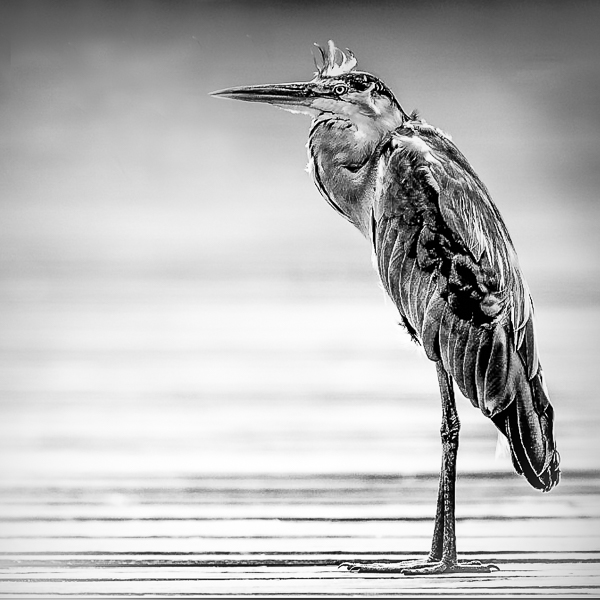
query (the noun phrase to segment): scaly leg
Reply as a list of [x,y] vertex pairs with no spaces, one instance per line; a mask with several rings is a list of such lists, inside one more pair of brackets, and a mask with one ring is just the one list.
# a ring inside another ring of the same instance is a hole
[[495,570],[499,570],[497,566],[490,564],[484,564],[479,561],[457,561],[455,525],[455,491],[456,469],[460,424],[456,407],[451,379],[439,360],[436,364],[442,402],[442,423],[440,432],[442,443],[442,461],[435,523],[431,551],[427,559],[419,561],[408,561],[389,563],[344,563],[339,566],[353,572],[373,572],[402,573],[408,575],[433,575],[445,573],[488,573]]

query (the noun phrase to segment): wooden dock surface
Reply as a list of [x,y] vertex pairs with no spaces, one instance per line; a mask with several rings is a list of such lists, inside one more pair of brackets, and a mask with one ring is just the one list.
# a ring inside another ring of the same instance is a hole
[[365,596],[564,597],[597,596],[600,591],[600,552],[597,544],[600,521],[600,478],[596,472],[568,474],[556,492],[542,499],[525,488],[522,481],[510,475],[461,477],[457,528],[461,555],[496,563],[501,570],[488,575],[417,577],[349,573],[336,567],[344,561],[384,561],[417,558],[428,550],[437,480],[432,476],[339,475],[140,478],[112,478],[21,481],[19,485],[2,485],[2,543],[0,597],[82,597],[323,596]]
[[591,348],[597,327],[596,308],[569,309],[569,337],[561,307],[540,312],[540,328],[556,410],[564,479],[550,494],[539,494],[513,473],[507,457],[495,458],[496,435],[493,425],[461,398],[459,404],[463,426],[459,456],[458,543],[460,555],[495,562],[501,570],[488,575],[424,577],[358,574],[336,568],[342,561],[385,561],[420,557],[428,552],[433,526],[440,447],[438,437],[440,415],[433,367],[391,322],[376,290],[344,302],[321,281],[314,296],[304,284],[290,297],[267,299],[263,288],[255,298],[250,285],[239,300],[215,286],[90,284],[80,281],[70,286],[64,282],[51,293],[23,283],[4,288],[1,385],[0,597],[405,596],[579,597],[600,595],[600,471],[598,467],[598,403],[586,351]]

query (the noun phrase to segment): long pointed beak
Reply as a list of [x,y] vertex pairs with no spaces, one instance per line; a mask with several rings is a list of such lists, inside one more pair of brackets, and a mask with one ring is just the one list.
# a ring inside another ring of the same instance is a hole
[[220,97],[251,102],[256,102],[267,103],[283,107],[305,106],[309,106],[315,96],[311,83],[290,83],[288,84],[271,84],[229,88],[213,92],[209,95]]

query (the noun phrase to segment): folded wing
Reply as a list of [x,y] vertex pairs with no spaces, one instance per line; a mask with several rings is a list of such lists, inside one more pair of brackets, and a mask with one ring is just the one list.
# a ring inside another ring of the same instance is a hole
[[400,129],[382,146],[372,216],[373,245],[382,282],[398,308],[404,324],[413,337],[422,343],[429,359],[441,361],[466,397],[494,422],[510,443],[514,467],[536,488],[548,490],[559,481],[558,459],[553,436],[553,413],[544,384],[535,343],[532,301],[508,232],[487,190],[454,144],[438,130],[417,122]]

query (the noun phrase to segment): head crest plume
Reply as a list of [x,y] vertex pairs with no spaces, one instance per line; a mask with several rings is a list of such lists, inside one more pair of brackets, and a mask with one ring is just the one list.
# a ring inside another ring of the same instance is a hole
[[357,60],[352,52],[348,49],[344,52],[337,48],[332,40],[329,40],[327,49],[325,50],[317,44],[314,45],[319,49],[323,63],[320,67],[315,59],[315,64],[319,76],[326,77],[337,76],[352,71],[357,65]]

